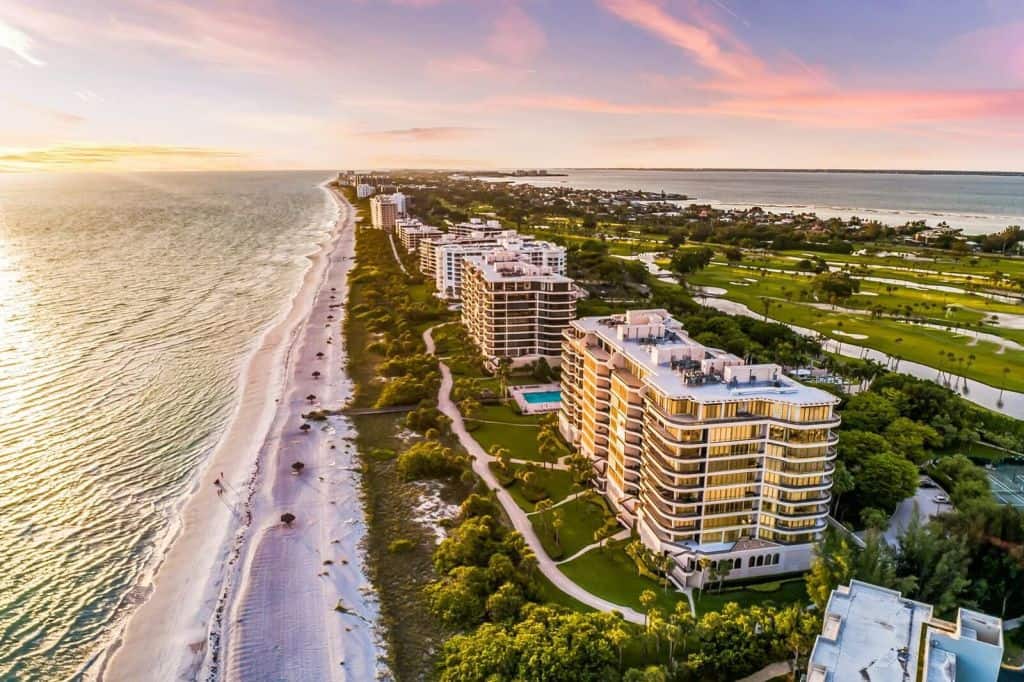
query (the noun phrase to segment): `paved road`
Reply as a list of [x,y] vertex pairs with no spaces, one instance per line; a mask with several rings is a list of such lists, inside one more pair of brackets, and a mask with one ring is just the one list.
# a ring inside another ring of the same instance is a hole
[[[634,609],[610,602],[585,590],[562,573],[552,559],[547,555],[526,514],[516,503],[506,489],[502,487],[488,466],[494,460],[465,428],[461,414],[450,397],[453,382],[450,370],[443,361],[439,361],[442,377],[438,398],[438,408],[451,419],[452,430],[468,453],[473,457],[472,467],[475,473],[493,490],[516,530],[520,532],[537,558],[540,571],[558,588],[581,602],[597,610],[621,612],[626,621],[643,625],[644,615]],[[430,328],[424,332],[423,337],[428,353],[435,354],[435,347]]]
[[949,503],[939,504],[934,501],[935,496],[947,494],[940,488],[936,487],[925,488],[920,486],[913,496],[902,501],[890,519],[889,526],[886,530],[884,536],[887,543],[891,546],[898,546],[899,538],[909,525],[915,511],[916,506],[918,516],[922,524],[927,523],[929,519],[941,513],[951,512],[953,508]]

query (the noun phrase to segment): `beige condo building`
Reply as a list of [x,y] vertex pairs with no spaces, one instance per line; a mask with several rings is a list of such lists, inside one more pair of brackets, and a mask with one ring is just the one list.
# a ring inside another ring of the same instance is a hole
[[566,328],[562,345],[562,403],[558,418],[563,435],[594,463],[598,485],[621,520],[634,528],[646,547],[676,559],[670,575],[679,586],[701,586],[710,576],[708,561],[732,580],[808,569],[814,543],[821,539],[826,526],[839,419],[834,410],[839,399],[824,391],[797,383],[774,364],[748,365],[739,357],[695,342],[666,310],[632,310],[622,315],[580,318]]
[[462,288],[462,320],[482,354],[491,361],[509,357],[516,366],[542,358],[555,367],[560,363],[562,333],[575,317],[576,289],[571,279],[555,272],[549,267],[535,265],[527,260],[528,256],[516,251],[495,250],[482,255],[464,258]]

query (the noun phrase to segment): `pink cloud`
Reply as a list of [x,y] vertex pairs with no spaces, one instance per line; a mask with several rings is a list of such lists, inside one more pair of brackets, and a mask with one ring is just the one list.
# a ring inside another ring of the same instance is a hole
[[948,50],[953,59],[961,62],[966,59],[978,63],[991,70],[1024,81],[1024,22],[1015,22],[978,29],[962,35],[952,41]]
[[995,118],[1024,118],[1024,90],[926,91],[885,91],[858,90],[854,91],[813,93],[774,97],[738,98],[723,101],[710,105],[709,112],[743,117],[781,120],[826,127],[862,128],[883,125]]
[[769,66],[725,26],[718,22],[698,5],[690,5],[691,20],[685,20],[669,14],[662,6],[651,0],[600,0],[603,7],[616,16],[654,35],[666,43],[679,48],[694,58],[695,62],[709,72],[710,79],[689,82],[690,86],[717,92],[799,92],[821,88],[828,83],[824,71],[808,66],[794,56],[788,56],[782,68]]
[[93,45],[98,41],[143,45],[174,52],[191,59],[244,70],[270,72],[284,67],[307,65],[321,59],[327,47],[312,27],[305,27],[288,20],[271,6],[252,7],[229,3],[199,7],[177,0],[133,0],[118,9],[101,16],[46,9],[42,3],[12,3],[4,7],[3,11],[48,40],[69,45]]
[[499,14],[495,20],[488,42],[488,48],[496,57],[515,63],[522,63],[530,60],[542,51],[546,45],[546,36],[541,26],[517,5],[508,5]]
[[686,114],[701,113],[701,109],[684,105],[664,105],[653,103],[620,103],[598,98],[553,94],[528,94],[492,97],[478,104],[477,108],[496,110],[507,108],[564,111],[605,114]]

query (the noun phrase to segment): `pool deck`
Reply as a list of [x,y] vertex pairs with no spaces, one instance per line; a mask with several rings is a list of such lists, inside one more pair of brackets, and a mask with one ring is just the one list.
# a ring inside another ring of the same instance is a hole
[[549,384],[526,385],[514,386],[509,388],[510,393],[522,414],[527,415],[540,414],[558,411],[561,401],[533,403],[528,402],[525,398],[525,394],[530,393],[536,393],[560,391],[562,387],[557,383],[547,383]]

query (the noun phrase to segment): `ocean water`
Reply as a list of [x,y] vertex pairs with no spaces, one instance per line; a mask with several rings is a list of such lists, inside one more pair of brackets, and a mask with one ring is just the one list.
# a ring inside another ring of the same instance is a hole
[[240,372],[260,335],[285,308],[334,210],[319,184],[326,172],[99,175],[0,175],[0,680],[67,679],[83,669],[106,640],[115,633],[139,595],[135,586],[151,567],[194,480],[234,409]]
[[823,217],[848,217],[854,215],[896,225],[912,220],[924,220],[931,226],[943,221],[970,234],[998,231],[1010,225],[1024,225],[1024,176],[960,175],[915,175],[911,174],[744,171],[570,170],[559,170],[568,177],[524,180],[531,184],[546,186],[565,184],[574,187],[605,190],[635,189],[686,194],[694,202],[729,207],[747,207],[755,205],[776,212],[813,210]]

